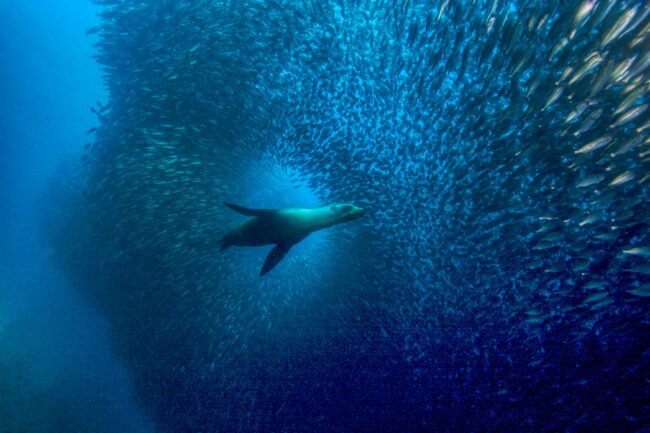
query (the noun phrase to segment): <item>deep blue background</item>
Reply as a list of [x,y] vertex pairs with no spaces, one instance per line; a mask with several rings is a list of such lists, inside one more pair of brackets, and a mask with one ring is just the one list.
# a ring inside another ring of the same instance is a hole
[[99,313],[81,300],[57,267],[52,265],[50,252],[43,241],[40,227],[43,214],[47,220],[48,208],[47,185],[57,179],[62,171],[73,170],[89,137],[84,131],[97,124],[96,116],[88,109],[97,102],[106,100],[99,68],[93,58],[95,37],[86,35],[86,29],[98,24],[95,7],[86,0],[56,1],[38,0],[18,1],[1,0],[0,5],[0,173],[0,431],[86,431],[153,431],[151,424],[136,406],[126,367],[116,359],[109,346],[107,325]]

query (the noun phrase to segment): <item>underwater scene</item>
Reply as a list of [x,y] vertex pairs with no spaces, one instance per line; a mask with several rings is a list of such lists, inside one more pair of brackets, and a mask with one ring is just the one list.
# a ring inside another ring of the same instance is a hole
[[1,87],[0,139],[0,433],[35,432],[650,432],[650,3],[642,0],[63,0],[0,1]]

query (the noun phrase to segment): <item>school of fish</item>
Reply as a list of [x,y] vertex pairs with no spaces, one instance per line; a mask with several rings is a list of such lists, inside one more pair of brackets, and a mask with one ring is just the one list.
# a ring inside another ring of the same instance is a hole
[[[92,29],[110,100],[93,108],[100,121],[84,154],[80,193],[67,207],[51,238],[62,264],[81,292],[109,318],[115,347],[128,366],[138,397],[163,431],[330,432],[395,431],[641,431],[650,424],[650,6],[642,0],[526,1],[484,0],[334,0],[294,2],[287,0],[95,0],[102,8],[102,25]],[[317,206],[329,202],[352,202],[366,210],[363,220],[310,237],[276,271],[261,280],[257,268],[267,251],[220,254],[217,242],[239,217],[221,204],[225,200],[253,207]]]

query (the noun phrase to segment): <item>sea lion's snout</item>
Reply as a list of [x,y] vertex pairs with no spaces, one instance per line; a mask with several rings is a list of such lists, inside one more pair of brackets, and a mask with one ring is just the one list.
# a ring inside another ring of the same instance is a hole
[[359,218],[363,216],[365,211],[364,210],[363,208],[357,207],[355,206],[353,211],[352,213],[355,218]]

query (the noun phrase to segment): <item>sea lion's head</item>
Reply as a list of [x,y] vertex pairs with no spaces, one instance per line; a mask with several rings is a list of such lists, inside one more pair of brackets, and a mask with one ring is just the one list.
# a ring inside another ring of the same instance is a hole
[[338,203],[330,206],[330,210],[333,212],[336,223],[340,223],[350,221],[361,217],[364,213],[364,209],[347,203]]

